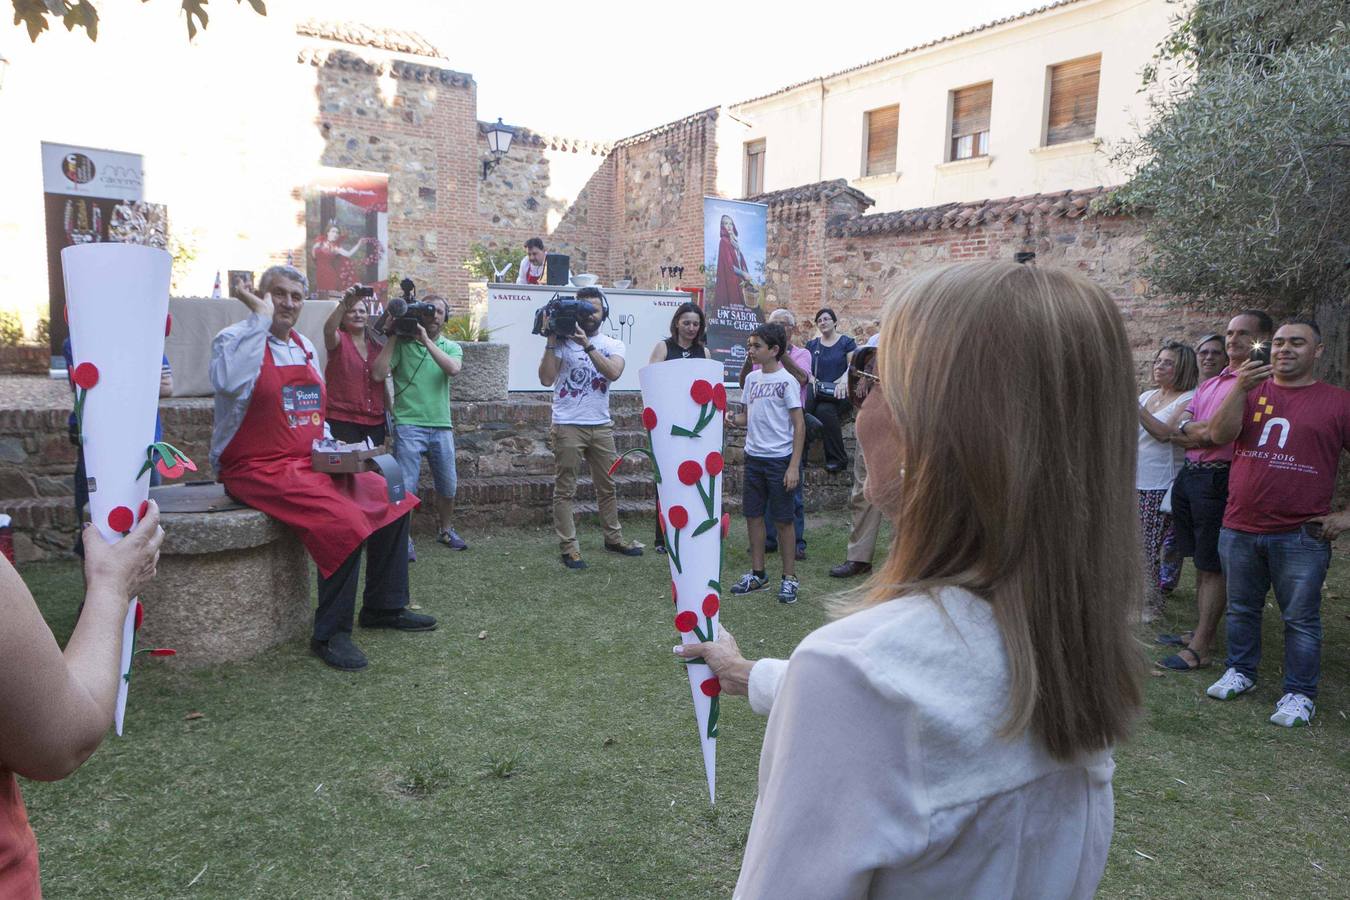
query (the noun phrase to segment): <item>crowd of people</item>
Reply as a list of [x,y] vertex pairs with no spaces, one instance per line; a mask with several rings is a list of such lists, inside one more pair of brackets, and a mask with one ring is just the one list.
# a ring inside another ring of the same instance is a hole
[[[1272,585],[1284,624],[1284,694],[1270,720],[1289,727],[1313,721],[1319,672],[1321,591],[1334,539],[1350,528],[1350,512],[1329,509],[1341,454],[1350,450],[1350,393],[1315,378],[1323,347],[1318,323],[1241,309],[1221,337],[1163,343],[1152,362],[1153,388],[1136,397],[1133,354],[1117,304],[1101,289],[1074,272],[1007,262],[964,263],[921,274],[886,302],[880,332],[861,347],[839,333],[832,309],[817,312],[818,337],[796,348],[791,312],[779,311],[749,335],[741,401],[728,418],[746,430],[741,492],[752,566],[730,589],[737,596],[769,587],[765,555],[774,538],[781,555],[780,603],[798,599],[797,561],[805,556],[801,487],[808,432],[819,431],[828,470],[850,464],[838,432],[847,415],[857,414],[848,558],[829,575],[872,578],[833,601],[834,621],[806,636],[788,659],[745,660],[730,632],[675,652],[711,665],[726,695],[742,695],[768,719],[755,808],[735,896],[1091,896],[1102,875],[1113,828],[1112,748],[1125,739],[1142,703],[1141,659],[1132,636],[1146,610],[1158,617],[1181,557],[1195,564],[1199,619],[1193,632],[1158,637],[1181,646],[1162,665],[1184,671],[1206,668],[1219,619],[1228,614],[1226,671],[1205,693],[1229,701],[1253,689],[1259,670],[1263,602]],[[214,338],[211,362],[216,414],[210,458],[229,494],[292,527],[319,567],[319,592],[311,648],[328,665],[352,671],[368,664],[351,637],[353,626],[429,632],[437,621],[410,608],[410,516],[418,498],[394,502],[374,472],[334,479],[309,467],[316,437],[379,440],[391,412],[397,460],[411,491],[425,454],[431,461],[439,542],[466,550],[453,526],[454,448],[448,394],[463,357],[440,333],[449,306],[437,296],[419,322],[379,345],[363,298],[351,291],[326,323],[327,372],[295,325],[309,286],[299,271],[278,265],[236,292],[251,314]],[[86,528],[86,609],[63,656],[12,566],[0,565],[0,612],[15,626],[0,633],[0,896],[37,894],[36,850],[11,773],[59,779],[94,751],[111,718],[126,600],[153,574],[162,533],[154,503],[126,540],[111,546]],[[601,331],[609,309],[602,290],[581,288],[576,325],[545,337],[537,377],[552,393],[552,441],[557,465],[552,518],[563,566],[584,570],[573,514],[577,472],[584,460],[594,483],[606,550],[636,558],[644,546],[624,539],[610,469],[616,457],[609,388],[625,371],[625,345]],[[696,303],[679,306],[651,361],[707,357],[704,316]],[[872,561],[881,520],[891,523],[890,546],[875,574]],[[354,606],[363,553],[367,572],[360,616]]]
[[[1166,530],[1173,530],[1176,556],[1192,558],[1196,570],[1197,622],[1193,630],[1157,636],[1158,642],[1179,648],[1159,664],[1169,670],[1190,672],[1211,666],[1211,648],[1226,613],[1227,649],[1223,675],[1205,690],[1214,699],[1231,700],[1254,688],[1261,654],[1261,619],[1267,593],[1273,588],[1283,623],[1283,693],[1270,719],[1273,724],[1298,728],[1313,720],[1320,672],[1322,590],[1331,555],[1331,541],[1350,528],[1350,512],[1330,512],[1340,455],[1350,449],[1350,393],[1318,380],[1314,368],[1324,349],[1319,325],[1311,319],[1292,318],[1277,326],[1263,310],[1245,309],[1233,316],[1221,341],[1228,365],[1219,368],[1219,335],[1205,336],[1194,349],[1170,340],[1158,351],[1153,368],[1155,388],[1139,396],[1139,449],[1136,479],[1146,582],[1151,610],[1161,612],[1161,592],[1175,583],[1175,572],[1165,572]],[[1161,507],[1170,498],[1170,516]]]

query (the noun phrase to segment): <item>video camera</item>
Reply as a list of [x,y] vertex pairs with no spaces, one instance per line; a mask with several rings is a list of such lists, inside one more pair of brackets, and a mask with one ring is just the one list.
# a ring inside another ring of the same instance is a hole
[[433,319],[437,311],[434,303],[416,301],[416,286],[411,279],[405,278],[399,283],[404,295],[390,299],[384,334],[413,339],[417,336],[419,325],[425,328],[428,320]]
[[[600,313],[602,322],[608,317],[608,305],[603,293],[596,288],[582,288],[575,297],[556,294],[542,307],[535,311],[532,334],[568,338],[574,335],[580,318]],[[598,299],[600,303],[599,308],[591,299]]]

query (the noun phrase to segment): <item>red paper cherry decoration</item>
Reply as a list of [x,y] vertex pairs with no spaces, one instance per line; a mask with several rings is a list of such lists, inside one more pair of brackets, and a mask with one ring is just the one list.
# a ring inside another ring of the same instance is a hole
[[689,518],[687,510],[681,506],[677,505],[671,507],[668,512],[668,518],[671,525],[677,529],[682,529],[688,524]]
[[676,585],[673,579],[671,582],[671,593],[672,603],[677,605],[677,594]]
[[705,466],[709,475],[716,476],[722,473],[724,465],[724,460],[722,454],[717,451],[712,451],[707,456],[705,460]]
[[715,698],[720,695],[721,689],[720,681],[716,677],[712,677],[703,681],[700,685],[700,689],[706,696]]
[[717,595],[713,593],[709,593],[704,599],[702,603],[702,611],[705,616],[710,618],[718,613],[720,607],[720,603]]
[[77,387],[87,390],[91,389],[96,386],[99,380],[99,373],[97,367],[92,363],[86,362],[78,365],[75,370],[73,380]]
[[730,523],[730,518],[729,513],[723,513],[721,523],[721,535],[724,540],[729,535]]
[[695,613],[691,611],[685,611],[679,613],[675,618],[675,626],[680,633],[688,633],[694,630],[697,625],[697,617]]
[[690,460],[686,460],[679,465],[677,472],[680,481],[687,486],[691,486],[700,481],[703,473],[702,468],[697,461]]
[[712,401],[714,396],[714,389],[711,383],[702,379],[694,381],[691,386],[690,391],[691,398],[698,404],[703,405]]
[[642,412],[641,416],[644,427],[649,431],[654,430],[658,422],[657,416],[654,410],[649,407],[645,407]]
[[171,314],[166,314],[165,337],[169,337],[171,333],[172,323],[172,318]]
[[141,627],[144,615],[144,606],[138,601],[132,601],[136,604],[135,609],[133,626],[133,630],[138,631]]
[[124,506],[118,506],[110,511],[107,518],[108,524],[111,529],[119,533],[124,534],[128,533],[132,528],[134,524],[134,519],[132,511],[128,508]]
[[141,503],[138,509],[137,516],[138,521],[144,518],[148,510],[148,500]]
[[712,386],[712,402],[715,408],[720,412],[725,412],[727,407],[727,396],[725,386],[719,383]]

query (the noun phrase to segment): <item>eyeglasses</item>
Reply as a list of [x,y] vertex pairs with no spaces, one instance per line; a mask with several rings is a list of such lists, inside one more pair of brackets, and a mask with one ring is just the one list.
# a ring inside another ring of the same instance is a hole
[[876,352],[866,353],[858,352],[848,370],[848,378],[847,382],[849,398],[855,409],[861,408],[870,391],[880,385],[881,379],[876,373]]

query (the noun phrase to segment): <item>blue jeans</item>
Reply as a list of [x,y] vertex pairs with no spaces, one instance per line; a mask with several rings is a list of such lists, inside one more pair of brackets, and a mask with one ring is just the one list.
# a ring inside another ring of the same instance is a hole
[[457,483],[455,452],[452,429],[405,424],[396,424],[394,456],[402,472],[406,491],[414,494],[417,490],[423,452],[429,457],[435,490],[440,496],[452,498],[456,495]]
[[1321,588],[1330,562],[1330,543],[1312,538],[1301,530],[1274,534],[1255,534],[1222,528],[1219,539],[1219,551],[1227,584],[1227,614],[1228,654],[1226,665],[1255,680],[1260,661],[1262,613],[1267,593],[1272,584],[1284,624],[1284,691],[1315,698],[1320,670],[1321,625],[1320,616]]

